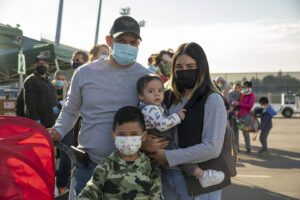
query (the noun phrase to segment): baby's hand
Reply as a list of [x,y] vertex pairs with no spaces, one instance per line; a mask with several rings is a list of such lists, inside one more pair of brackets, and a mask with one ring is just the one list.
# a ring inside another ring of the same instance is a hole
[[184,121],[186,109],[182,109],[178,112],[177,113],[182,121],[183,119]]

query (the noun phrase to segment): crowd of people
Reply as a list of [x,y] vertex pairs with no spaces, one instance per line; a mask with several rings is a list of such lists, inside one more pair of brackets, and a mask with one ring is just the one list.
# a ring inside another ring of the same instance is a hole
[[[187,200],[191,199],[202,200],[206,199],[221,200],[221,190],[231,183],[231,178],[222,153],[226,129],[228,125],[234,130],[235,143],[239,151],[239,126],[244,117],[251,115],[251,109],[256,101],[251,82],[236,83],[232,86],[221,76],[212,81],[205,52],[199,44],[193,42],[181,44],[176,51],[169,49],[154,53],[149,57],[147,68],[136,62],[140,44],[142,40],[139,23],[133,17],[123,16],[115,20],[106,38],[106,44],[94,46],[88,54],[83,51],[75,51],[70,62],[74,71],[72,79],[68,82],[64,71],[57,71],[51,81],[48,73],[49,65],[46,57],[38,56],[35,63],[35,72],[26,78],[23,89],[18,96],[18,115],[32,119],[46,127],[54,141],[61,141],[69,146],[73,145],[84,155],[74,172],[76,193],[79,199],[154,199]],[[262,147],[260,153],[267,153],[267,138],[272,126],[271,119],[275,114],[266,97],[262,97],[259,101],[263,109],[260,127]],[[61,194],[67,190],[70,173],[70,164],[66,155],[60,152],[60,161],[56,184]],[[251,153],[251,148],[249,132],[253,131],[249,124],[243,131],[247,153]]]

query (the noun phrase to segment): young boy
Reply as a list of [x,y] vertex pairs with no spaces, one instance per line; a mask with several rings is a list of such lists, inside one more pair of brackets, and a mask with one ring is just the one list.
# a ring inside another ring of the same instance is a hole
[[145,141],[147,132],[145,126],[143,115],[138,108],[130,106],[126,106],[117,111],[114,118],[112,135],[115,141],[115,145],[118,150],[114,152],[106,159],[96,167],[92,177],[79,195],[79,200],[96,200],[101,199],[105,200],[118,199],[151,199],[156,200],[163,199],[162,194],[160,174],[157,167],[150,160],[147,156],[139,151],[142,141]]
[[261,115],[261,122],[259,126],[260,134],[260,141],[262,145],[262,147],[260,151],[257,153],[266,154],[268,153],[267,142],[267,138],[270,131],[272,127],[272,116],[273,118],[276,114],[276,113],[269,103],[269,102],[267,97],[261,97],[259,100],[260,107],[264,110],[263,111]]
[[[166,109],[164,109],[162,105],[164,98],[164,88],[163,83],[159,77],[155,75],[145,75],[138,80],[137,85],[137,92],[140,100],[139,107],[145,118],[146,128],[149,134],[153,135],[157,137],[161,137],[166,138],[169,142],[168,149],[178,148],[174,141],[171,129],[180,123],[185,117],[185,110],[183,109],[178,112],[171,115],[166,115]],[[207,187],[221,183],[224,179],[224,173],[220,171],[212,170],[211,169],[203,170],[199,168],[197,164],[184,164],[179,166],[187,175],[192,176],[199,180],[200,183],[203,188]]]

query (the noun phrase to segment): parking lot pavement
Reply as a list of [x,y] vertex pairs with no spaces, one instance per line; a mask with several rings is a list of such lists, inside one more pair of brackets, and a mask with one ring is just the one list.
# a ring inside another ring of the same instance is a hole
[[252,153],[248,155],[245,151],[242,133],[240,133],[240,141],[241,151],[238,157],[237,169],[238,175],[232,179],[232,184],[223,190],[222,199],[225,200],[271,200],[300,199],[300,118],[283,118],[277,117],[273,119],[273,128],[270,133],[268,140],[269,151],[269,155],[265,156],[260,156],[256,153],[260,148],[259,136],[256,141],[252,141]]

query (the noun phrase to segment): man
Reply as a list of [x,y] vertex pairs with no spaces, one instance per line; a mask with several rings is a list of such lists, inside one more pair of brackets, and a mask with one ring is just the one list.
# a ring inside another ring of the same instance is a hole
[[87,153],[89,158],[85,165],[76,167],[74,174],[76,182],[75,189],[78,195],[82,189],[90,178],[97,163],[103,160],[115,150],[114,142],[111,136],[113,119],[115,112],[121,107],[130,105],[136,106],[138,102],[138,98],[136,90],[136,82],[142,76],[150,72],[141,65],[136,63],[136,59],[141,39],[140,34],[140,27],[136,20],[128,16],[123,16],[116,19],[110,31],[110,35],[105,37],[107,44],[111,49],[109,59],[92,62],[75,70],[66,102],[55,125],[49,132],[54,140],[61,140],[74,125],[80,112],[82,119],[82,124],[78,138],[78,148]]
[[47,128],[49,128],[53,126],[55,122],[56,117],[52,109],[56,106],[57,102],[56,92],[55,88],[51,83],[47,73],[49,68],[48,59],[44,56],[41,55],[36,58],[34,65],[35,67],[35,72],[25,79],[24,84],[24,90],[25,96],[24,100],[25,104],[25,117],[32,119],[40,123]]
[[236,83],[232,86],[234,87],[229,91],[228,96],[228,100],[229,108],[228,112],[229,112],[228,118],[231,126],[234,133],[235,141],[236,147],[237,145],[237,149],[239,152],[239,131],[237,125],[237,116],[239,109],[239,107],[234,104],[239,101],[242,94],[241,91],[241,85],[240,83]]
[[226,99],[226,100],[228,104],[228,94],[232,87],[231,86],[223,77],[219,76],[218,75],[215,79],[215,82],[217,86],[220,90],[224,98]]

